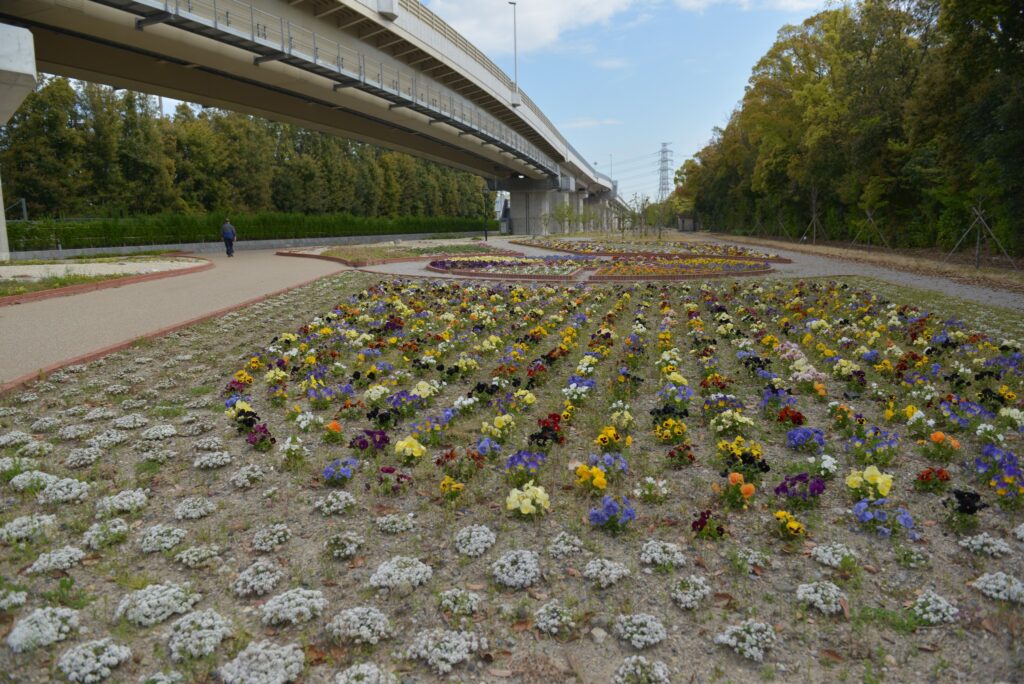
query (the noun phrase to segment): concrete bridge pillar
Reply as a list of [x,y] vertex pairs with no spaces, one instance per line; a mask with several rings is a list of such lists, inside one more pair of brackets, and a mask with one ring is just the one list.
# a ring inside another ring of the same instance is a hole
[[510,201],[511,233],[517,235],[544,235],[548,233],[548,229],[551,222],[550,215],[552,207],[551,201],[554,191],[548,190],[512,190],[510,194]]
[[[33,90],[36,84],[36,69],[33,37],[29,29],[0,24],[0,125],[7,123],[28,94]],[[10,253],[6,227],[5,208],[2,191],[0,187],[0,262],[10,261]]]

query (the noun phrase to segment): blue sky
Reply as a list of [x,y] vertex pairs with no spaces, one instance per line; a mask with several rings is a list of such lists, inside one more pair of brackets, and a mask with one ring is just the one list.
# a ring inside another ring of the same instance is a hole
[[[657,155],[661,142],[672,142],[675,169],[707,143],[713,127],[724,125],[742,95],[753,64],[769,49],[782,25],[799,23],[823,6],[819,0],[517,0],[520,86],[543,110],[577,150],[607,174],[611,153],[621,194],[630,198],[634,192],[656,195],[658,184]],[[430,0],[424,3],[477,45],[511,76],[513,72],[512,41],[512,7],[504,0]]]

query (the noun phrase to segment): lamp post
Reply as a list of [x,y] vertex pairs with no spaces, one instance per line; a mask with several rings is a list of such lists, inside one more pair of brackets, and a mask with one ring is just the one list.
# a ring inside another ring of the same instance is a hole
[[518,84],[518,61],[517,38],[517,0],[509,0],[508,4],[513,7],[513,26],[514,48],[514,89],[510,103],[512,107],[520,107],[521,101]]

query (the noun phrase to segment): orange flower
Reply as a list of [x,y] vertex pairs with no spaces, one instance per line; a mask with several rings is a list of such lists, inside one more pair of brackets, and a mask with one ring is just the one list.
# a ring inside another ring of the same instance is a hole
[[332,432],[337,433],[341,433],[341,427],[340,423],[336,420],[335,420],[326,425],[326,430]]
[[950,447],[955,450],[959,450],[961,447],[959,441],[954,438],[950,437],[948,439]]
[[744,483],[744,477],[742,473],[736,472],[731,472],[728,476],[728,481],[730,485],[735,485]]
[[740,488],[740,492],[745,499],[749,499],[754,494],[756,490],[755,486],[751,483],[745,483]]
[[944,433],[940,431],[935,431],[930,436],[931,441],[936,444],[941,444],[945,439]]

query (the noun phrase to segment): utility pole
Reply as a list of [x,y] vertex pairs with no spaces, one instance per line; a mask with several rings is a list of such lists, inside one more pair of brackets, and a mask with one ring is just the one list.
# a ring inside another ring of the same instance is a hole
[[664,142],[661,145],[659,167],[659,181],[658,202],[660,203],[666,200],[671,191],[671,173],[672,153],[669,148],[672,143]]
[[521,105],[521,100],[518,82],[518,59],[517,36],[517,0],[509,0],[508,4],[513,7],[513,26],[514,48],[514,89],[510,103],[512,107],[517,107]]

